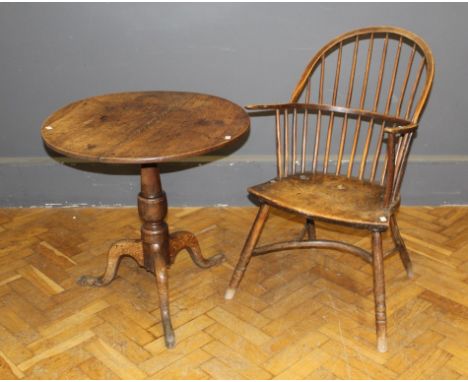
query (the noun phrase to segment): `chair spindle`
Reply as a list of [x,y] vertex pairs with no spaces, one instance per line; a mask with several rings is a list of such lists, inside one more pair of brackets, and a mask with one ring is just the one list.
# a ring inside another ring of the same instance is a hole
[[[331,112],[329,119],[327,138],[323,170],[323,174],[328,172],[328,165],[330,153],[332,135],[333,133],[334,119],[335,113]],[[340,42],[337,61],[335,76],[334,87],[333,92],[332,105],[336,105],[336,101],[337,97],[339,82],[341,69],[342,47],[342,42]]]

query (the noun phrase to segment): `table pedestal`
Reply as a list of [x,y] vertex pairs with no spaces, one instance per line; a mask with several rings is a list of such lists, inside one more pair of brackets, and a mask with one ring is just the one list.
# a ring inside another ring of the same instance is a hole
[[159,168],[154,164],[141,166],[141,191],[138,197],[138,207],[139,215],[143,222],[141,229],[141,240],[121,240],[113,244],[108,253],[107,266],[104,274],[98,277],[90,276],[83,276],[77,281],[82,286],[103,286],[109,284],[115,277],[122,256],[130,256],[142,267],[155,274],[159,297],[159,302],[166,346],[171,349],[175,344],[175,337],[170,318],[168,290],[168,269],[175,259],[177,254],[183,249],[187,250],[195,264],[202,268],[208,268],[224,261],[224,255],[219,254],[207,259],[202,256],[198,241],[192,233],[185,231],[181,231],[170,234],[165,219],[167,212],[167,201],[165,193],[162,189]]

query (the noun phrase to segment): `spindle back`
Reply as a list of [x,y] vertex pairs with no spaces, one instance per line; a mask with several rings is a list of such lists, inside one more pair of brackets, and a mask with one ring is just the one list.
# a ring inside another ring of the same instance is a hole
[[[276,125],[278,177],[304,172],[318,172],[356,178],[384,185],[387,176],[387,157],[382,146],[388,144],[384,128],[402,126],[417,123],[429,93],[434,75],[434,60],[430,48],[420,37],[404,29],[387,26],[379,26],[355,30],[337,37],[324,46],[310,61],[292,94],[289,105],[276,107]],[[392,167],[392,200],[397,199],[413,131],[395,137],[394,163]]]

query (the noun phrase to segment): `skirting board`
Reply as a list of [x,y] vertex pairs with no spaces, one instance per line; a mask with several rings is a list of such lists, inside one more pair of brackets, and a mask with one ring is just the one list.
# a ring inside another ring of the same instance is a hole
[[[0,161],[0,207],[60,206],[106,206],[135,205],[139,187],[138,166],[110,165],[83,163],[66,158],[36,157],[24,157],[8,158],[2,157]],[[246,192],[247,187],[267,180],[275,176],[274,157],[269,155],[244,155],[239,154],[226,157],[208,156],[188,159],[177,163],[170,163],[161,165],[163,186],[167,193],[170,206],[210,206],[219,205],[240,206],[251,205]],[[468,156],[431,156],[411,155],[404,181],[402,192],[402,203],[408,205],[468,204]]]

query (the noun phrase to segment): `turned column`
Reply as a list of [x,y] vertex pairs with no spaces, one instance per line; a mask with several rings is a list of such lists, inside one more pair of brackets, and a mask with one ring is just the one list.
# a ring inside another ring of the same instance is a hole
[[139,215],[143,222],[141,229],[141,238],[143,247],[144,259],[144,266],[147,270],[155,273],[160,302],[161,317],[164,329],[166,346],[172,348],[175,344],[175,338],[170,319],[168,291],[168,274],[167,270],[169,263],[169,238],[168,225],[164,220],[167,214],[167,201],[165,193],[162,189],[159,169],[156,164],[141,165],[141,191],[138,196],[138,207]]

